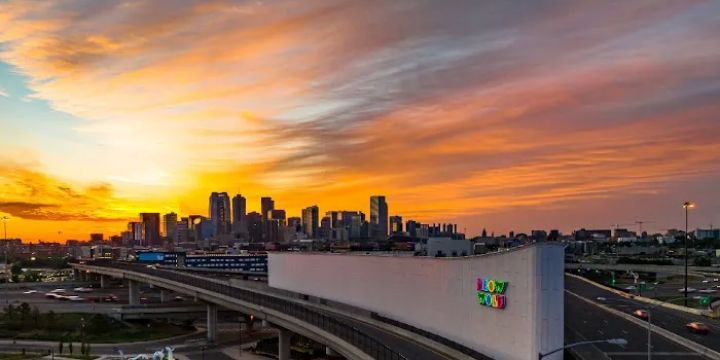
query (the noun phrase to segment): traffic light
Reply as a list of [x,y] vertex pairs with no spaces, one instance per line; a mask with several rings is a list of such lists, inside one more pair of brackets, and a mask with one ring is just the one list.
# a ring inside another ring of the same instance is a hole
[[708,306],[710,303],[710,297],[708,296],[701,296],[699,300],[699,303],[704,306]]

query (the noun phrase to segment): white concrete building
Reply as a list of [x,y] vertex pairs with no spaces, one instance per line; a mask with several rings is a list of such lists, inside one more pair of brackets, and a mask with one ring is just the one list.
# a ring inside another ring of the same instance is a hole
[[430,237],[427,241],[426,250],[426,254],[431,257],[442,256],[446,257],[449,256],[468,256],[474,254],[474,244],[470,241],[462,239],[455,239],[448,237]]
[[[537,359],[538,353],[550,351],[563,346],[564,252],[560,243],[539,243],[533,245],[485,255],[453,258],[377,256],[322,253],[270,253],[269,258],[269,286],[310,295],[348,304],[376,312],[381,315],[445,337],[493,358],[526,360]],[[562,359],[562,351],[547,359]]]

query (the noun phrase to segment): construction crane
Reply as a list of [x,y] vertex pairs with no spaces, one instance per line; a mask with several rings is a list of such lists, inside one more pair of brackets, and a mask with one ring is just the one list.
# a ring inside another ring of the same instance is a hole
[[643,230],[643,224],[652,223],[655,221],[637,220],[634,222],[639,226],[639,230],[638,234],[641,235]]
[[635,223],[631,223],[621,224],[617,223],[619,224],[611,224],[610,226],[616,230],[622,226],[626,226],[635,225]]

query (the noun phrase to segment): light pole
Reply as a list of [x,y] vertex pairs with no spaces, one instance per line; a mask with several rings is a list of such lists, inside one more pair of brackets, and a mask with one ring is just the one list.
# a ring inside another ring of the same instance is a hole
[[7,220],[9,220],[9,216],[3,216],[0,218],[3,222],[4,234],[4,241],[6,246],[5,251],[5,272],[6,272],[8,277],[7,278],[9,283],[10,277],[10,275],[8,267],[9,263],[9,243],[7,237]]
[[543,357],[548,356],[555,353],[566,349],[575,347],[580,346],[601,343],[605,343],[623,346],[627,344],[627,340],[623,338],[617,338],[613,339],[595,340],[590,341],[586,341],[578,342],[566,345],[562,347],[543,354],[544,353],[539,353],[539,359],[543,359]]
[[684,278],[684,306],[687,307],[688,303],[687,296],[688,298],[688,210],[695,206],[692,202],[687,201],[683,203],[683,207],[685,210],[685,222],[684,245]]

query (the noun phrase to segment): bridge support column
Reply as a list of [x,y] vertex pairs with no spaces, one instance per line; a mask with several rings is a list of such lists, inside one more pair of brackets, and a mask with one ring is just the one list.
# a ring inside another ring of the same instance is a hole
[[104,275],[100,275],[100,287],[103,289],[108,288],[110,284],[109,284],[111,279],[110,276]]
[[129,301],[129,305],[138,305],[140,301],[139,296],[139,285],[136,281],[130,280],[129,279],[127,283],[128,287]]
[[329,347],[326,346],[325,351],[326,355],[329,356],[338,356],[340,355]]
[[168,290],[162,289],[160,291],[160,302],[162,303],[166,303],[169,299],[169,294]]
[[217,306],[213,304],[207,304],[207,342],[211,343],[215,342],[217,329]]
[[290,339],[292,334],[288,329],[279,328],[279,333],[278,352],[279,360],[290,360]]

